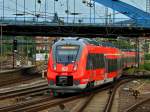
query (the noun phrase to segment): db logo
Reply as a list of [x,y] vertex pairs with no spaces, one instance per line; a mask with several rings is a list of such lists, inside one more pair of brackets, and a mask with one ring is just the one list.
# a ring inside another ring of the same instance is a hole
[[68,71],[68,67],[62,67],[62,71]]

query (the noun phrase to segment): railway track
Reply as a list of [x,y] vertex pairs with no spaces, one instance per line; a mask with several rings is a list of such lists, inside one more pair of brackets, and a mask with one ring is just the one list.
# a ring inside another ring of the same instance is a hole
[[[110,112],[113,102],[114,97],[117,89],[119,86],[132,80],[134,79],[124,79],[117,83],[110,84],[106,86],[102,87],[99,89],[93,90],[95,91],[86,95],[84,94],[79,94],[75,96],[72,97],[62,98],[47,97],[47,96],[42,99],[37,99],[30,101],[28,101],[17,104],[4,107],[2,107],[0,108],[0,112],[20,112],[24,111],[28,112],[39,111],[50,108],[56,106],[58,106],[60,104],[65,104],[69,102],[73,102],[71,101],[84,98],[84,101],[81,106],[74,110],[76,111],[73,112],[84,112],[85,108],[87,108],[88,105],[95,96],[95,95],[99,93],[110,89],[111,87],[111,92],[106,99],[107,101],[105,103],[106,106],[104,106],[104,112]],[[25,94],[23,93],[18,93],[21,94]]]
[[22,111],[28,112],[32,112],[39,111],[43,109],[48,108],[59,105],[61,103],[65,103],[76,99],[79,98],[84,97],[81,95],[77,95],[79,96],[75,96],[62,99],[64,98],[45,97],[41,99],[29,101],[13,105],[5,107],[1,107],[0,110],[0,112],[24,112]]
[[[74,100],[76,100],[80,98],[88,97],[88,95],[81,94],[81,96],[79,93],[78,95],[70,97],[64,98],[58,98],[50,97],[46,97],[42,99],[34,100],[21,103],[17,104],[4,107],[2,107],[0,108],[0,112],[5,112],[3,111],[8,112],[20,112],[24,111],[29,112],[38,111],[42,110],[46,108],[50,108],[54,106],[56,106],[62,103],[65,103],[70,102]],[[105,89],[106,89],[105,87],[101,89],[101,91]],[[110,87],[106,87],[108,88]]]
[[14,112],[18,110],[19,109],[27,107],[31,105],[33,105],[37,103],[44,102],[48,100],[51,100],[51,98],[47,97],[43,98],[37,100],[27,101],[20,103],[8,106],[5,106],[0,108],[0,112],[10,112],[14,111]]
[[76,108],[78,109],[74,109],[74,112],[83,112],[87,107],[92,100],[96,95],[97,94],[101,92],[105,91],[112,87],[112,85],[108,85],[110,86],[107,86],[103,88],[102,88],[99,90],[92,92],[94,93],[88,94],[90,95],[84,98],[86,99],[83,99],[84,101],[83,100],[79,107]]
[[43,91],[41,92],[49,90],[48,89],[48,88],[47,84],[43,84],[45,85],[42,85],[34,87],[22,89],[18,90],[10,91],[2,93],[0,93],[0,100],[8,98],[17,97],[18,96],[30,94],[37,93]]
[[24,95],[31,94],[39,92],[47,91],[48,89],[47,82],[43,80],[36,80],[38,81],[30,84],[23,84],[19,86],[10,87],[2,88],[0,90],[0,100],[8,98],[17,97],[15,96],[20,96]]
[[112,107],[114,98],[117,90],[121,85],[126,83],[132,80],[133,79],[125,79],[127,80],[123,80],[118,83],[116,83],[112,89],[108,98],[108,100],[104,109],[104,112],[110,112]]
[[24,81],[32,80],[38,78],[36,77],[40,77],[40,75],[34,75],[30,76],[26,76],[14,77],[12,78],[11,76],[10,78],[8,77],[6,81],[4,80],[0,80],[0,87],[5,86],[12,84],[18,83]]
[[[144,104],[148,103],[148,108],[150,103],[150,98],[148,98],[144,100],[138,103],[137,103],[134,105],[125,110],[124,112],[136,112],[137,111],[139,107],[143,107]],[[141,109],[140,111],[142,111]]]
[[[107,93],[105,92],[105,93],[103,93],[103,96],[106,97],[106,100],[104,102],[100,102],[103,103],[105,106],[104,106],[104,109],[100,109],[103,110],[103,112],[110,112],[111,111],[111,108],[113,104],[113,100],[114,100],[115,94],[119,86],[120,87],[120,85],[124,84],[132,80],[130,79],[123,80],[118,83],[115,83],[113,85],[109,86],[100,90],[98,90],[90,94],[90,96],[89,97],[86,97],[86,99],[82,102],[82,104],[79,106],[77,107],[77,109],[74,109],[74,112],[86,112],[86,110],[89,110],[89,109],[86,109],[90,103],[90,102],[92,102],[93,98],[96,97],[96,96],[99,93],[107,90]],[[104,94],[108,94],[108,95],[104,95]],[[111,88],[111,90],[109,90]],[[108,94],[109,91],[109,94]],[[97,98],[98,99],[98,98]],[[92,103],[91,103],[92,104]],[[100,104],[99,105],[100,105]]]

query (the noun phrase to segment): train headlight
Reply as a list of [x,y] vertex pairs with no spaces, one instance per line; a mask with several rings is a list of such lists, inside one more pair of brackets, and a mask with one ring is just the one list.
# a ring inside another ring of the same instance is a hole
[[56,64],[53,64],[53,69],[56,70]]
[[77,64],[74,64],[74,66],[73,70],[76,71],[78,66]]

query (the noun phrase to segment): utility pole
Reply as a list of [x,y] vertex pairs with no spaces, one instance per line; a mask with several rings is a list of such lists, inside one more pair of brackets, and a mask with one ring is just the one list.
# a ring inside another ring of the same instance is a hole
[[96,14],[96,7],[95,0],[94,1],[93,5],[94,3],[94,22],[95,24]]
[[16,25],[17,21],[18,9],[17,10],[18,6],[17,8],[17,2],[19,1],[16,0],[16,15],[15,19],[15,23]]
[[47,10],[47,0],[45,0],[45,22],[46,22]]
[[89,4],[90,12],[90,25],[92,21],[91,22],[92,18],[92,4],[91,6],[92,2],[91,4],[92,1],[90,0],[90,6]]
[[25,0],[24,1],[24,25],[25,23],[25,12],[26,4]]
[[140,49],[139,38],[136,38],[136,60],[138,61],[136,61],[138,65],[138,69],[140,66]]
[[112,22],[114,25],[115,21],[115,10],[113,10],[113,20]]
[[[1,59],[3,54],[2,51],[2,46],[3,42],[2,44],[3,37],[3,33],[2,35],[3,31],[2,26],[1,24],[1,39],[0,40],[1,44],[0,42],[1,47],[0,45],[1,51],[0,49],[1,57],[0,55]],[[2,72],[2,60],[1,62],[1,65],[0,66]]]
[[106,7],[105,10],[105,25],[108,25],[108,7]]
[[65,12],[66,12],[67,16],[67,22],[68,24],[69,12],[69,1],[67,0],[66,1],[67,8]]
[[17,50],[17,40],[15,38],[13,41],[13,70],[15,67],[15,61]]
[[2,17],[4,21],[5,9],[4,10],[5,6],[4,7],[5,3],[4,0],[3,1],[3,17]]
[[56,12],[56,0],[54,0],[54,16]]
[[75,0],[74,1],[74,16],[73,25],[75,22],[75,16],[76,8],[76,4]]

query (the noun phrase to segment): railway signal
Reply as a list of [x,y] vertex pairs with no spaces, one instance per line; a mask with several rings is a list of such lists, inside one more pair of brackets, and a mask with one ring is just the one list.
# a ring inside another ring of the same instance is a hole
[[15,53],[17,53],[17,40],[15,38],[13,41],[13,70],[15,66]]
[[13,52],[17,52],[17,40],[15,38],[13,41]]

